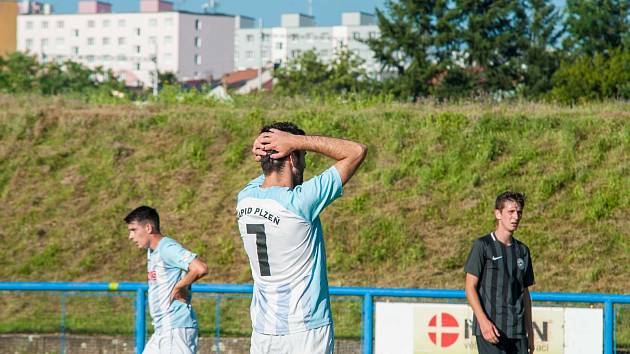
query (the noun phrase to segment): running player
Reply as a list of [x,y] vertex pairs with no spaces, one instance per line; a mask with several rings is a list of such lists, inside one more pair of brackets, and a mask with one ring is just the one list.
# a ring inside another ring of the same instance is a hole
[[466,278],[465,287],[467,299],[474,312],[473,328],[477,339],[477,346],[480,354],[522,354],[533,353],[535,348],[533,334],[531,300],[528,288],[534,284],[534,275],[529,248],[512,236],[521,221],[525,200],[524,194],[508,191],[501,194],[496,198],[494,212],[497,222],[496,230],[488,235],[481,237],[475,241],[465,266]]
[[[268,353],[279,354],[300,353],[325,354],[333,352],[334,340],[326,267],[326,256],[319,214],[333,201],[342,195],[342,186],[349,180],[365,158],[367,150],[364,145],[346,140],[320,136],[308,136],[292,123],[275,123],[264,127],[254,143],[253,153],[260,162],[264,174],[250,182],[238,195],[237,206],[238,226],[250,263],[254,284],[253,298],[250,310],[253,329],[250,353]],[[334,165],[316,177],[303,182],[306,151],[320,153],[337,161]]]
[[128,238],[136,243],[139,248],[146,248],[148,261],[148,294],[149,308],[155,330],[142,354],[192,354],[197,353],[198,325],[195,314],[191,306],[191,284],[208,273],[207,265],[196,257],[198,256],[185,249],[174,240],[160,233],[159,216],[155,209],[145,206],[141,206],[132,211],[124,219],[128,226],[129,234]]

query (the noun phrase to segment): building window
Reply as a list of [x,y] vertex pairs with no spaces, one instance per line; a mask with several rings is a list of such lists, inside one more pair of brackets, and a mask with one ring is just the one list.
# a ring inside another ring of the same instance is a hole
[[156,18],[153,18],[149,19],[149,26],[152,27],[157,27],[157,24],[158,22]]
[[108,37],[103,37],[102,40],[102,44],[105,45],[109,45],[110,43],[110,38]]
[[94,28],[95,26],[95,21],[93,20],[88,20],[87,25],[88,28]]
[[80,55],[79,54],[79,47],[75,47],[77,46],[73,47],[72,48],[72,53],[76,56]]
[[321,50],[320,52],[320,56],[325,57],[329,56],[328,55],[328,50]]
[[57,20],[56,25],[58,29],[63,29],[64,27],[64,22],[62,21],[58,21]]
[[369,38],[377,38],[378,36],[377,32],[371,31],[373,32],[369,32]]
[[48,39],[44,38],[45,39],[41,39],[40,44],[41,48],[44,49],[48,47],[48,43],[49,43]]
[[141,46],[135,46],[135,53],[140,53],[141,51]]
[[123,54],[119,54],[116,59],[118,60],[116,61],[123,62],[127,60],[125,55]]
[[96,40],[92,37],[88,37],[90,38],[87,38],[87,45],[92,46],[94,45],[95,41]]
[[141,68],[141,64],[138,62],[134,64],[135,70],[140,70]]
[[269,42],[271,37],[269,34],[262,34],[262,40],[265,42]]
[[165,26],[168,27],[172,27],[173,25],[173,19],[171,18],[166,18],[165,21]]
[[90,63],[94,63],[95,59],[96,58],[92,55],[88,55],[87,58],[87,62]]
[[123,37],[118,37],[118,45],[124,45],[125,43],[125,38]]
[[55,45],[58,47],[62,47],[64,46],[64,42],[65,42],[63,37],[57,37],[55,41]]
[[107,20],[103,20],[102,25],[105,29],[106,28],[110,26],[110,20],[106,19]]
[[254,57],[254,52],[252,51],[246,51],[246,58],[248,58],[249,59]]
[[195,37],[194,43],[195,47],[200,48],[202,46],[202,42],[200,37]]
[[42,21],[41,26],[42,29],[47,29],[48,27],[48,21]]
[[353,32],[353,39],[356,40],[360,40],[361,38],[361,36],[359,32]]
[[26,49],[28,50],[32,49],[33,45],[33,39],[26,39],[25,44]]
[[172,36],[165,36],[164,39],[164,43],[167,44],[172,44]]
[[283,47],[283,43],[281,42],[277,42],[275,46],[276,49],[282,49]]
[[194,59],[195,64],[200,65],[202,63],[201,56],[197,54],[195,54]]
[[253,42],[254,40],[254,35],[252,34],[248,34],[246,37],[246,41],[249,42]]
[[195,29],[197,30],[201,30],[202,28],[202,22],[198,19],[196,19],[195,22]]
[[33,29],[33,22],[31,21],[27,21],[26,24],[26,29],[30,30]]
[[123,19],[119,19],[117,23],[118,23],[118,27],[125,27],[126,25],[126,21]]
[[300,39],[299,38],[298,34],[292,34],[290,37],[292,41],[296,41]]
[[262,50],[262,57],[264,58],[269,56],[269,51],[267,50]]
[[167,63],[171,63],[173,58],[173,55],[170,53],[165,53],[163,56],[164,62]]
[[79,31],[78,29],[74,29],[73,32],[74,37],[79,37]]
[[135,32],[137,36],[140,36],[141,34],[141,27],[140,29],[139,27],[135,29]]
[[296,58],[301,54],[301,50],[299,50],[295,49],[297,50],[292,50],[291,52],[291,56],[292,58]]
[[150,36],[149,39],[149,44],[155,45],[156,43],[157,45],[157,38],[154,36]]

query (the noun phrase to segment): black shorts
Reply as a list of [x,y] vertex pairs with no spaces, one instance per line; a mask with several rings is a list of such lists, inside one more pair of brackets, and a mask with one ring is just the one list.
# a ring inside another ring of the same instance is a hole
[[528,354],[528,340],[526,337],[520,338],[507,338],[503,336],[499,337],[499,343],[495,345],[486,341],[482,336],[476,336],[477,342],[477,346],[479,354]]

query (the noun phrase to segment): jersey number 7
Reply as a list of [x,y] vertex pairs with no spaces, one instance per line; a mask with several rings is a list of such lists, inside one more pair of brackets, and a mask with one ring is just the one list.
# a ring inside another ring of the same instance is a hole
[[259,267],[261,276],[270,276],[270,268],[268,258],[266,240],[266,236],[265,231],[264,224],[246,224],[247,232],[249,234],[256,234],[257,257],[258,256]]

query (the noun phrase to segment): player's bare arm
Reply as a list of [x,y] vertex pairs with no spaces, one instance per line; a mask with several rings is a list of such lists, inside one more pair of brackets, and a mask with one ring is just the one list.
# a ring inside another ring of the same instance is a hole
[[182,302],[187,303],[189,298],[188,290],[188,286],[204,276],[208,274],[208,269],[207,264],[196,258],[189,264],[187,274],[176,284],[171,294],[171,301],[178,300]]
[[367,153],[367,147],[363,144],[348,140],[322,136],[295,135],[275,129],[271,129],[270,132],[261,133],[254,143],[253,151],[256,156],[260,156],[261,150],[267,152],[273,150],[277,151],[270,157],[275,159],[287,156],[297,150],[308,151],[322,154],[336,160],[335,166],[344,185],[351,178],[363,161]]
[[529,351],[530,354],[534,352],[535,348],[533,327],[532,318],[532,306],[531,297],[528,288],[525,288],[523,294],[524,306],[525,326],[527,334]]
[[467,299],[470,305],[471,306],[479,324],[480,329],[485,340],[494,344],[498,343],[500,335],[498,330],[489,318],[488,318],[481,305],[477,289],[479,278],[473,274],[467,273],[466,276],[465,290]]

